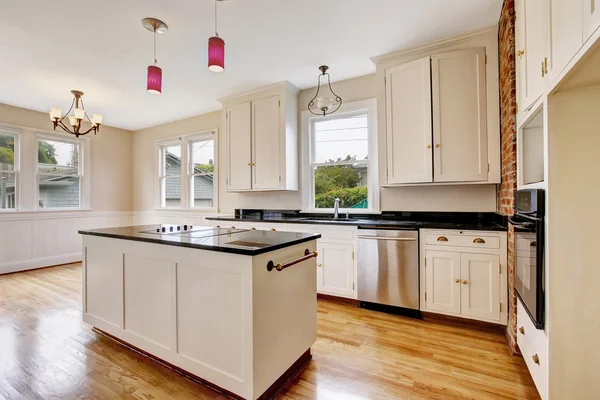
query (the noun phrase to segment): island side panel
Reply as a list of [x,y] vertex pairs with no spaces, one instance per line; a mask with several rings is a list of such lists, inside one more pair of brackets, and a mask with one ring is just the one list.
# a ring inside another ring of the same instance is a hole
[[84,254],[88,256],[84,266],[85,305],[84,321],[119,339],[217,386],[247,399],[252,398],[253,389],[252,336],[252,257],[220,252],[84,235]]
[[303,256],[306,248],[311,252],[316,251],[316,240],[282,249],[253,257],[253,315],[254,337],[254,399],[258,398],[281,376],[315,343],[317,335],[317,325],[316,258],[312,258],[281,271],[274,270],[268,272],[266,266],[271,259],[275,264],[288,262]]

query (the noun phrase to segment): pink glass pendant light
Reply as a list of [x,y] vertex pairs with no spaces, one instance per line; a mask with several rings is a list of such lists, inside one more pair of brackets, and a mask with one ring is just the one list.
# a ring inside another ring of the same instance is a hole
[[215,4],[215,35],[208,40],[208,67],[210,71],[215,72],[221,72],[224,70],[225,52],[225,44],[224,40],[219,37],[217,27],[217,2],[222,0],[214,0]]
[[167,32],[167,25],[163,22],[154,18],[146,18],[141,22],[145,28],[153,33],[154,39],[154,64],[149,66],[147,70],[147,92],[154,94],[161,94],[162,90],[162,69],[155,64],[157,64],[156,51],[156,35],[157,33],[161,34]]

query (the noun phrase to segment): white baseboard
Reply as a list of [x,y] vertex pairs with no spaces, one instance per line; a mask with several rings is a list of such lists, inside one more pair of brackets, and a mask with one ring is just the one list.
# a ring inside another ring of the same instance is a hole
[[45,267],[78,262],[82,261],[82,253],[72,253],[74,254],[69,254],[49,257],[26,260],[8,263],[0,264],[0,275],[15,272],[28,270]]

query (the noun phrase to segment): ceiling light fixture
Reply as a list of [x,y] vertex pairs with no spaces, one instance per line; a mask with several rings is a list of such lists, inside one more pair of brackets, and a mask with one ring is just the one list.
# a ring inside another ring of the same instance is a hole
[[217,18],[217,3],[224,0],[214,0],[215,10],[214,14],[215,18],[215,35],[209,38],[208,43],[208,67],[210,71],[215,72],[221,72],[224,70],[225,52],[225,43],[223,39],[219,37],[218,31]]
[[[100,126],[104,117],[100,114],[93,114],[91,120],[85,110],[82,98],[84,94],[83,92],[76,90],[71,91],[74,97],[70,108],[63,117],[61,108],[51,108],[49,113],[51,121],[53,122],[54,130],[58,127],[62,128],[67,133],[73,134],[77,137],[88,134],[92,131],[96,134],[100,130]],[[87,119],[91,126],[87,131],[81,133],[81,124],[84,119]],[[71,129],[62,122],[68,116]],[[73,111],[72,115],[68,114]]]
[[[321,72],[318,78],[317,92],[313,98],[308,104],[308,109],[312,114],[325,116],[334,113],[342,106],[342,98],[333,91],[330,81],[330,77],[327,71],[330,67],[323,65],[318,68]],[[321,85],[321,78],[325,76],[327,77],[327,85],[330,92],[333,97],[329,96],[319,96]]]
[[156,34],[164,34],[168,29],[167,25],[162,21],[155,18],[146,18],[142,20],[142,25],[148,30],[153,33],[154,39],[154,52],[153,65],[148,66],[147,81],[147,92],[154,94],[160,94],[162,90],[162,69],[155,64],[157,64],[156,51]]

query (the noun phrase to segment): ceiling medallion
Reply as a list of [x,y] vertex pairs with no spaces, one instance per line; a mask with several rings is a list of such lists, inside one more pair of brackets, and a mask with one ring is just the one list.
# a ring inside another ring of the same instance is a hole
[[[55,130],[58,126],[66,132],[74,135],[77,137],[88,134],[92,131],[96,134],[100,129],[102,123],[103,117],[101,114],[93,114],[91,120],[85,110],[82,98],[84,94],[83,92],[76,90],[71,91],[74,97],[70,108],[63,117],[61,108],[51,108],[49,114]],[[86,119],[90,123],[90,127],[87,131],[81,132],[82,122]],[[68,116],[71,128],[63,123],[63,120]],[[69,115],[72,110],[73,114]]]
[[[335,112],[342,106],[342,98],[334,92],[331,86],[330,77],[327,72],[330,67],[323,65],[318,68],[321,72],[318,78],[317,92],[313,98],[308,104],[308,109],[312,114],[325,116]],[[325,95],[319,96],[321,85],[321,78],[326,76],[328,89],[333,97]]]
[[162,90],[162,69],[157,66],[156,49],[156,34],[162,34],[168,31],[168,27],[164,22],[155,18],[146,18],[142,20],[142,25],[148,30],[153,33],[154,43],[153,41],[154,47],[153,48],[154,52],[153,65],[148,66],[147,71],[147,92],[154,94],[161,94]]

